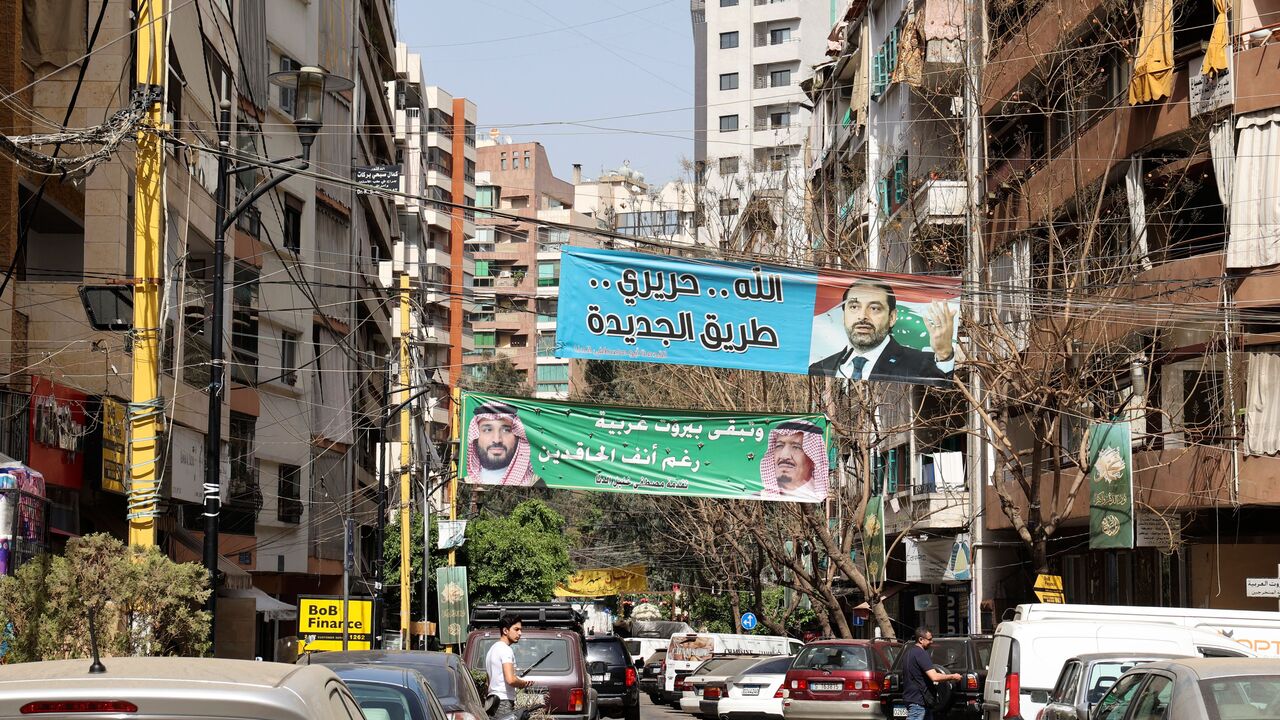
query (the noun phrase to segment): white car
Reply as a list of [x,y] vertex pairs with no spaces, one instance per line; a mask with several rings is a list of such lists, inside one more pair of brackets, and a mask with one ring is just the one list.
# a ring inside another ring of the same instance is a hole
[[725,696],[720,699],[717,708],[718,720],[781,720],[783,716],[783,702],[782,685],[794,658],[789,655],[762,660],[728,681]]

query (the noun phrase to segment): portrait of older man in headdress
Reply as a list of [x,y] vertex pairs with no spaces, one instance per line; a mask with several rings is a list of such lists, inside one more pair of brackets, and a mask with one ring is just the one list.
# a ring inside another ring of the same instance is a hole
[[790,421],[781,424],[769,433],[768,448],[761,462],[762,498],[800,502],[817,502],[826,499],[828,491],[829,463],[821,429],[811,423],[802,421]]

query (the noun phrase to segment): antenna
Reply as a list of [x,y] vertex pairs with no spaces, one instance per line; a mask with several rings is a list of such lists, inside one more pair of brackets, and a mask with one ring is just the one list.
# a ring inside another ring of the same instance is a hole
[[92,663],[89,669],[89,674],[101,674],[106,672],[106,668],[100,661],[96,627],[96,608],[92,607],[88,608],[89,629],[92,657]]

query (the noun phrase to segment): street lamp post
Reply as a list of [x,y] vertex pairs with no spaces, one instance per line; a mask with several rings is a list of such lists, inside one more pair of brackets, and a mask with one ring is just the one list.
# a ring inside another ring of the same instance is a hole
[[[210,377],[208,389],[208,425],[206,439],[204,495],[205,530],[203,559],[209,579],[210,592],[206,605],[210,618],[210,642],[214,640],[216,624],[216,591],[221,483],[220,466],[222,396],[224,390],[225,363],[223,349],[223,329],[225,310],[225,235],[241,214],[263,195],[296,173],[309,167],[310,149],[323,122],[324,95],[329,92],[353,88],[351,81],[330,74],[321,67],[307,66],[295,71],[273,73],[270,77],[272,84],[297,92],[294,123],[302,149],[301,155],[284,160],[291,166],[257,185],[246,197],[230,210],[230,177],[243,169],[238,161],[234,167],[231,163],[230,123],[231,101],[224,97],[219,105],[218,132],[219,155],[210,317]],[[282,164],[272,160],[271,165]]]

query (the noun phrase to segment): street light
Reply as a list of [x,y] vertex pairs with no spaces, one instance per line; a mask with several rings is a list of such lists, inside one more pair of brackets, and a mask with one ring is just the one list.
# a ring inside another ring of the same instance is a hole
[[203,560],[210,582],[207,610],[210,614],[210,642],[214,639],[216,624],[216,589],[221,481],[220,471],[221,415],[225,368],[223,346],[224,298],[225,234],[235,223],[238,217],[259,198],[287,179],[309,167],[310,148],[322,124],[325,93],[351,89],[354,85],[350,80],[331,75],[321,67],[307,66],[298,70],[273,73],[269,79],[274,85],[297,90],[294,124],[302,147],[301,156],[265,163],[278,171],[257,185],[230,211],[230,178],[243,169],[238,164],[262,164],[254,159],[236,155],[236,167],[231,164],[230,122],[231,102],[225,97],[219,105],[218,136],[219,149],[210,327],[210,371],[205,464],[204,501],[205,530]]

